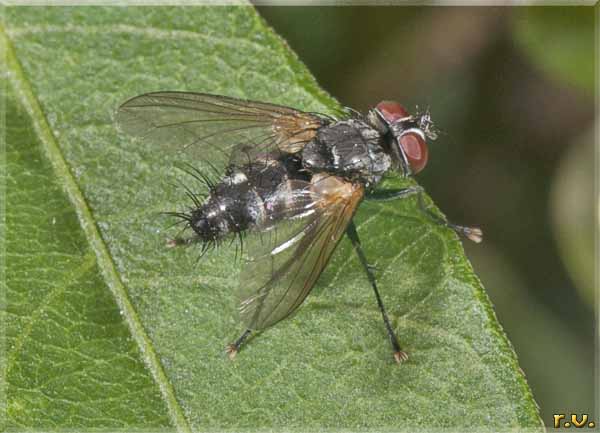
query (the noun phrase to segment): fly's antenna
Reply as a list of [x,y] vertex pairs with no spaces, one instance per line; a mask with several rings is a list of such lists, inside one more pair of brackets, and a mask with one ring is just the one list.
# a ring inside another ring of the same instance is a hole
[[420,110],[418,104],[415,109],[416,114],[415,116],[417,119],[419,127],[425,134],[430,140],[436,140],[438,137],[440,131],[436,127],[433,121],[432,122],[429,106],[423,111]]

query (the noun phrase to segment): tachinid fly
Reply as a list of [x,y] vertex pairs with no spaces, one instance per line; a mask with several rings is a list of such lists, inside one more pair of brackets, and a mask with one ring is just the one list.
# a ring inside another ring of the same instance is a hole
[[133,97],[118,109],[117,120],[122,130],[163,147],[173,147],[200,161],[225,168],[217,182],[210,182],[201,171],[191,173],[209,184],[209,195],[201,200],[193,191],[187,190],[194,207],[188,212],[177,214],[192,232],[190,237],[172,239],[170,246],[198,243],[204,251],[227,237],[240,236],[248,257],[242,269],[239,288],[241,317],[246,330],[227,350],[232,359],[251,332],[269,327],[287,317],[299,307],[310,292],[344,234],[348,235],[372,286],[392,347],[395,360],[399,363],[407,359],[390,324],[378,290],[375,277],[362,250],[352,217],[367,192],[371,199],[390,200],[417,193],[421,209],[437,222],[446,225],[477,243],[482,239],[481,229],[456,225],[440,220],[425,209],[420,199],[420,189],[415,187],[392,191],[376,192],[374,188],[386,173],[393,170],[406,177],[417,173],[426,166],[428,155],[426,139],[434,139],[435,135],[429,114],[411,115],[397,102],[381,102],[365,116],[352,110],[342,119],[268,103],[250,101],[209,94],[181,92],[156,92]]

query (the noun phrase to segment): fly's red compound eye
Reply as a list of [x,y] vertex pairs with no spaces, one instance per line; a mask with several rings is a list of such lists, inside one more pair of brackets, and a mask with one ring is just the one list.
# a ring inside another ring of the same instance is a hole
[[423,137],[418,132],[406,132],[400,137],[399,142],[406,156],[414,175],[419,172],[426,166],[428,159],[428,147]]
[[394,101],[383,101],[376,105],[376,109],[381,113],[388,123],[393,123],[399,119],[406,118],[410,116],[406,109],[400,104]]

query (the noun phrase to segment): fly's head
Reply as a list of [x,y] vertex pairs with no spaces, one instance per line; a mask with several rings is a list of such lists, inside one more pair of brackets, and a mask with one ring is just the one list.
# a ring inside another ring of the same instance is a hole
[[382,101],[368,114],[369,120],[388,140],[387,145],[395,165],[401,172],[403,176],[407,177],[418,173],[426,166],[428,159],[427,139],[434,140],[437,136],[428,110],[423,114],[412,115],[399,103],[392,101]]

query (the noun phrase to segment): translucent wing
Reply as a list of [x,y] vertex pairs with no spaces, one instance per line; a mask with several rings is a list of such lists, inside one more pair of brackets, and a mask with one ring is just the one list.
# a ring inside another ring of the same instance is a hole
[[241,305],[240,309],[242,321],[250,329],[263,329],[273,325],[289,315],[298,308],[311,290],[330,258],[335,248],[345,231],[364,193],[363,186],[353,184],[334,176],[316,174],[311,183],[304,182],[304,186],[295,190],[294,197],[295,209],[290,212],[289,207],[282,207],[283,211],[273,215],[260,232],[251,235],[251,244],[246,243],[249,258],[242,271],[240,282]]
[[296,153],[315,136],[317,129],[329,121],[324,117],[278,105],[244,100],[209,94],[181,92],[154,92],[132,98],[119,107],[116,116],[116,121],[124,132],[165,147],[171,147],[178,151],[183,151],[195,160],[204,160],[218,166],[223,166],[229,163],[246,163],[257,159],[264,155],[271,155],[275,152]]

